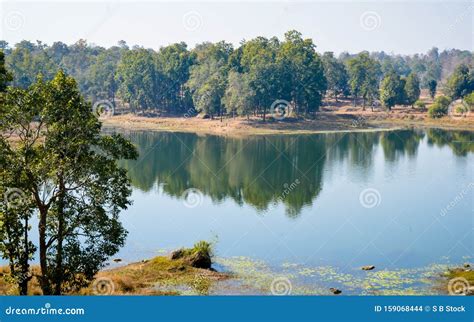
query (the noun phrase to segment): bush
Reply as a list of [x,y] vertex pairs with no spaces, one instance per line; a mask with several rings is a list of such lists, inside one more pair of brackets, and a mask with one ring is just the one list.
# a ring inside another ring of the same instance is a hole
[[424,109],[426,108],[426,104],[425,102],[421,100],[417,100],[414,104],[417,108]]
[[429,107],[428,112],[429,117],[434,118],[439,118],[444,116],[448,114],[448,109],[451,102],[451,101],[448,97],[444,96],[440,96],[435,99],[435,100],[434,104]]
[[474,92],[472,92],[464,97],[464,101],[467,106],[471,112],[472,111],[474,110]]
[[438,104],[447,110],[451,102],[451,99],[445,96],[440,96],[435,99],[435,104]]
[[446,107],[441,104],[437,102],[436,102],[430,106],[428,110],[428,113],[429,117],[434,118],[439,118],[444,116],[447,115],[448,111],[448,107],[446,105]]

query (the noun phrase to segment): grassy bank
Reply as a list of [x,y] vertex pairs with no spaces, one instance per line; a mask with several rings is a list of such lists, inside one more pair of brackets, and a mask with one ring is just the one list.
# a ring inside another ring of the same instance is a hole
[[[65,295],[172,295],[191,294],[206,295],[216,282],[222,281],[231,278],[230,274],[217,272],[211,268],[212,249],[210,243],[202,241],[195,244],[193,248],[183,249],[174,252],[168,256],[159,256],[154,258],[99,272],[88,287],[72,292],[66,292]],[[17,286],[10,277],[8,267],[0,267],[0,295],[18,295]],[[29,283],[29,295],[41,295],[42,293],[37,279],[33,278]],[[33,274],[39,275],[39,266],[32,266]]]

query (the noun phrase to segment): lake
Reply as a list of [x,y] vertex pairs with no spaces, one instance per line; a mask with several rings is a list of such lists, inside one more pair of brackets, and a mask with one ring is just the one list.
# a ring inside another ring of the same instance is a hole
[[[431,129],[301,135],[279,135],[232,138],[184,133],[156,132],[130,132],[125,134],[137,145],[140,155],[137,161],[121,163],[129,172],[133,187],[133,205],[122,213],[122,220],[129,233],[126,245],[118,256],[129,262],[152,257],[183,246],[187,247],[202,239],[214,241],[218,269],[235,271],[247,278],[252,290],[236,285],[232,291],[215,291],[215,293],[238,293],[265,294],[269,276],[286,276],[292,281],[293,293],[324,294],[327,287],[333,285],[343,287],[350,294],[425,294],[436,293],[427,281],[448,266],[470,262],[473,252],[474,132],[450,131]],[[367,273],[359,268],[365,265],[375,265],[377,270]],[[260,276],[262,287],[255,285],[257,278],[251,276]]]

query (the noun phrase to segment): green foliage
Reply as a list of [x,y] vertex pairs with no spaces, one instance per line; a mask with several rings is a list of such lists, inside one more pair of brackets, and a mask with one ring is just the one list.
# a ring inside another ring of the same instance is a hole
[[213,251],[213,247],[212,243],[203,240],[194,244],[194,245],[192,249],[190,249],[190,251],[192,254],[197,253],[207,257],[208,256],[212,258],[214,253]]
[[351,92],[355,100],[356,99],[362,96],[364,108],[366,103],[371,104],[378,96],[379,87],[378,89],[379,77],[381,72],[380,65],[377,61],[371,58],[367,52],[363,52],[355,57],[350,59],[347,63],[349,74],[349,84],[351,88]]
[[403,102],[404,94],[404,84],[399,76],[393,72],[392,72],[385,76],[381,83],[380,94],[380,99],[383,105],[390,110],[394,106]]
[[152,52],[144,49],[139,49],[125,52],[118,64],[117,69],[116,78],[119,83],[118,92],[121,98],[130,105],[133,110],[142,109],[152,109],[157,107],[158,79],[159,77],[155,69]]
[[414,104],[417,108],[424,109],[426,108],[426,104],[425,102],[421,100],[417,100]]
[[196,64],[192,66],[189,79],[186,85],[191,92],[195,109],[199,112],[204,112],[212,117],[216,114],[221,115],[223,103],[222,100],[226,88],[228,68],[227,61],[232,49],[231,45],[225,42],[221,42],[216,44],[206,43],[201,45],[196,48]]
[[[259,114],[264,117],[275,100],[282,99],[291,103],[295,113],[309,114],[318,110],[327,88],[335,98],[352,94],[355,104],[360,98],[364,107],[378,98],[380,77],[393,72],[401,76],[401,82],[406,81],[405,97],[399,101],[411,105],[417,100],[418,85],[430,88],[430,94],[434,97],[437,82],[445,82],[447,76],[453,74],[448,81],[447,94],[455,98],[464,96],[472,92],[473,82],[472,62],[473,56],[472,52],[453,49],[440,52],[436,47],[424,54],[410,56],[390,55],[383,52],[363,53],[354,56],[344,52],[336,59],[330,52],[320,57],[312,40],[302,38],[301,33],[291,30],[286,33],[284,39],[258,37],[244,42],[236,50],[224,42],[199,44],[190,51],[183,42],[163,47],[157,51],[138,47],[129,48],[123,40],[108,49],[89,44],[82,39],[69,46],[61,42],[56,42],[49,46],[40,42],[22,41],[10,49],[7,42],[0,42],[0,47],[5,54],[6,65],[13,74],[12,86],[28,88],[40,73],[45,81],[51,80],[60,68],[75,78],[82,94],[94,101],[106,99],[119,107],[129,107],[136,112],[147,110],[177,114],[191,114],[196,109],[212,115],[230,113],[242,115]],[[229,85],[229,70],[239,73],[249,88],[241,102],[230,103],[229,99],[223,96],[238,93],[236,76],[232,76],[233,84]]]
[[327,87],[327,82],[324,73],[323,64],[321,59],[315,51],[315,45],[311,39],[303,39],[301,33],[292,30],[285,33],[285,40],[277,52],[276,61],[280,66],[284,66],[281,70],[281,74],[282,80],[279,80],[280,88],[280,97],[274,97],[274,100],[279,99],[284,99],[288,96],[293,103],[296,113],[301,109],[307,114],[319,110],[324,95]]
[[324,73],[327,80],[327,87],[332,93],[337,102],[338,95],[342,95],[347,96],[350,94],[350,90],[348,82],[349,80],[349,76],[345,66],[342,62],[335,58],[332,52],[326,52],[322,57],[323,64],[324,68]]
[[119,84],[116,78],[117,66],[121,56],[121,52],[116,46],[106,51],[100,53],[97,57],[94,64],[92,64],[89,70],[89,80],[91,85],[88,89],[88,94],[95,100],[106,99],[114,103]]
[[435,80],[430,80],[428,83],[429,94],[432,99],[434,99],[436,93],[437,85],[437,81]]
[[451,101],[448,97],[444,96],[440,96],[438,97],[437,97],[434,103],[429,107],[428,112],[429,117],[434,118],[439,118],[445,116],[448,112],[448,108],[451,102]]
[[255,94],[253,90],[251,89],[248,74],[242,74],[234,71],[230,71],[228,76],[227,87],[223,99],[224,106],[226,107],[227,113],[236,113],[239,115],[249,115],[251,111],[252,107],[253,99]]
[[474,110],[474,92],[472,92],[464,97],[464,101],[467,106],[471,111]]
[[5,92],[8,84],[10,82],[13,80],[12,74],[6,69],[5,64],[5,59],[3,51],[0,51],[0,93]]
[[189,80],[191,66],[195,63],[195,54],[188,51],[186,43],[182,42],[162,47],[154,57],[156,69],[161,76],[159,87],[159,95],[158,99],[164,110],[170,112],[185,111],[192,107],[192,103],[189,92],[186,91],[185,83]]
[[440,96],[435,99],[435,103],[437,103],[441,106],[447,109],[451,103],[453,101],[448,97],[444,96]]
[[454,100],[460,98],[462,98],[467,95],[474,91],[474,69],[470,71],[468,66],[464,64],[457,66],[454,72],[449,78],[446,86],[447,90],[447,94]]
[[415,73],[410,73],[406,79],[406,82],[404,87],[405,97],[405,103],[412,106],[418,100],[420,96],[420,81],[418,77]]
[[[135,149],[131,143],[118,135],[109,136],[101,134],[101,125],[92,111],[91,105],[84,100],[74,79],[60,71],[51,81],[45,82],[41,78],[27,89],[9,88],[5,98],[5,108],[0,111],[2,121],[0,133],[9,166],[6,170],[8,176],[15,178],[12,185],[22,191],[31,208],[39,217],[38,234],[39,258],[41,273],[38,277],[43,294],[59,294],[80,288],[87,284],[104,264],[107,259],[118,251],[125,241],[126,232],[119,220],[119,213],[129,205],[131,190],[126,172],[117,165],[117,159],[131,159],[137,156]],[[17,133],[18,139],[13,143],[7,143],[6,138],[10,131]],[[18,228],[29,234],[26,218]],[[22,246],[24,254],[29,254],[24,242]]]
[[14,77],[13,82],[13,86],[24,88],[28,87],[35,81],[38,74],[42,74],[46,79],[51,79],[56,71],[58,70],[58,67],[47,54],[45,50],[45,46],[40,42],[36,45],[28,41],[19,42],[7,57],[7,64]]

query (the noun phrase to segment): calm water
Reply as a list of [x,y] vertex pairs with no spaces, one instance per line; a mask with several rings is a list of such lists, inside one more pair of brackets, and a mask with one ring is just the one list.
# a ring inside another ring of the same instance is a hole
[[239,256],[260,261],[273,268],[301,265],[305,267],[334,267],[343,272],[349,272],[369,264],[381,269],[412,269],[434,264],[456,264],[468,261],[473,252],[474,132],[422,131],[405,130],[386,132],[325,134],[297,136],[262,136],[246,138],[229,138],[177,133],[138,132],[126,134],[139,148],[140,160],[123,163],[132,178],[134,204],[121,216],[129,233],[127,244],[119,255],[127,261],[143,259],[183,246],[190,246],[199,239],[216,240],[216,254],[224,259]]

